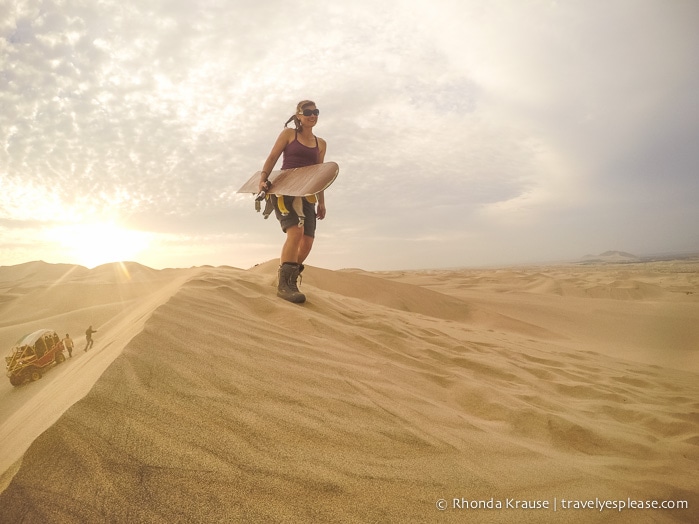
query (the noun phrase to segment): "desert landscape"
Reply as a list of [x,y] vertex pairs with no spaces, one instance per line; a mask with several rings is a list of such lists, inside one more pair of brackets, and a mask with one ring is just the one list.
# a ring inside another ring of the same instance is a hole
[[[446,270],[374,272],[306,267],[301,288],[308,297],[306,305],[292,305],[275,297],[276,260],[247,269],[213,267],[155,270],[133,263],[108,264],[94,268],[36,262],[0,268],[0,348],[6,355],[19,337],[43,327],[70,334],[77,341],[73,357],[47,371],[41,379],[14,388],[5,377],[0,383],[0,522],[697,522],[699,509],[699,257],[677,260]],[[95,346],[85,353],[84,330],[93,325]]]

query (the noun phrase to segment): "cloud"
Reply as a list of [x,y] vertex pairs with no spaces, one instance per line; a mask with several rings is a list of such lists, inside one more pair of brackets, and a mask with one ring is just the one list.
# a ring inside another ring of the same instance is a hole
[[[62,224],[115,221],[163,238],[149,260],[181,255],[177,238],[202,246],[201,257],[220,252],[235,259],[245,252],[275,256],[281,239],[276,225],[257,218],[248,199],[234,192],[261,165],[298,99],[314,98],[322,111],[317,133],[328,140],[328,158],[341,164],[341,174],[328,196],[329,216],[319,232],[329,260],[338,265],[377,265],[377,253],[392,263],[430,259],[426,253],[450,239],[483,240],[475,251],[441,247],[440,266],[507,255],[517,242],[524,258],[576,249],[569,236],[591,247],[611,241],[601,230],[604,216],[621,244],[629,237],[640,247],[642,234],[618,218],[675,208],[661,223],[678,230],[672,245],[697,246],[697,239],[682,222],[696,218],[698,158],[691,139],[699,130],[695,99],[699,76],[694,50],[699,44],[694,25],[699,9],[692,2],[624,1],[594,5],[587,2],[472,2],[441,0],[405,2],[253,2],[190,1],[69,3],[27,0],[0,8],[0,178],[0,218],[5,224],[38,223],[47,228]],[[665,246],[660,225],[646,246]],[[598,250],[635,246],[605,244]],[[342,256],[352,257],[356,263],[342,264]],[[390,257],[382,248],[396,243]]]

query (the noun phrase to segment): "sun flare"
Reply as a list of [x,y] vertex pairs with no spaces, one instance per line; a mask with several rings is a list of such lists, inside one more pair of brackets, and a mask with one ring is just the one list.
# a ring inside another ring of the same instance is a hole
[[107,263],[114,262],[131,261],[135,259],[137,255],[149,247],[151,240],[151,235],[147,233],[124,228],[112,222],[88,223],[82,223],[58,226],[51,231],[51,236],[60,243],[65,252],[65,258],[75,263],[91,268]]

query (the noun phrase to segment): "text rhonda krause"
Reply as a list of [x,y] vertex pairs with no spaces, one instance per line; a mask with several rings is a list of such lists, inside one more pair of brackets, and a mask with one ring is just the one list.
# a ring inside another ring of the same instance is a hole
[[484,500],[468,500],[464,498],[453,498],[452,503],[452,509],[523,509],[564,510],[596,510],[600,511],[609,510],[621,511],[627,509],[688,509],[688,501],[660,500],[637,500],[629,498],[625,500],[606,500],[597,498],[585,500],[558,499],[554,497],[553,502],[549,500],[526,500],[511,498],[500,500],[492,498]]

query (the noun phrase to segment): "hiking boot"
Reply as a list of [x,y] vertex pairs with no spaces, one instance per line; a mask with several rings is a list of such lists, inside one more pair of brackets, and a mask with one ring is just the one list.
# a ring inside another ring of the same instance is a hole
[[299,264],[286,262],[279,267],[279,279],[277,296],[293,303],[303,303],[306,299],[305,295],[300,292],[297,286],[297,280],[302,267]]

